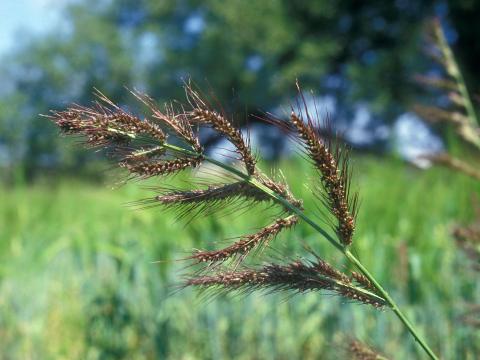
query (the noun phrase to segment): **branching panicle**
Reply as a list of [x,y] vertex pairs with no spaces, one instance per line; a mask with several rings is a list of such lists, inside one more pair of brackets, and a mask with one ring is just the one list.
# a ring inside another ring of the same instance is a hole
[[[179,210],[179,218],[210,214],[230,204],[237,213],[250,205],[264,204],[281,208],[282,217],[253,234],[245,235],[232,245],[216,251],[198,251],[188,258],[195,265],[202,268],[193,276],[187,279],[184,285],[223,291],[239,290],[247,293],[255,290],[304,292],[324,290],[350,300],[380,308],[386,305],[391,308],[429,355],[435,360],[434,355],[387,293],[349,249],[354,231],[357,206],[357,195],[350,196],[350,173],[346,151],[333,147],[322,139],[307,112],[307,124],[300,115],[293,113],[289,125],[296,130],[308,155],[320,174],[320,196],[336,219],[335,228],[339,241],[304,212],[302,201],[295,198],[285,183],[276,181],[263,174],[256,166],[256,160],[240,130],[235,128],[222,113],[216,110],[187,84],[186,91],[191,108],[187,111],[182,107],[176,109],[170,104],[162,112],[150,97],[136,92],[132,93],[152,111],[151,120],[142,120],[116,106],[101,93],[96,94],[105,105],[98,104],[92,108],[73,106],[65,111],[55,112],[49,117],[67,134],[84,135],[89,146],[106,147],[122,167],[128,170],[133,177],[145,178],[174,174],[184,169],[196,167],[206,161],[224,172],[215,174],[223,182],[203,189],[174,190],[163,187],[163,192],[139,203],[148,207],[158,205]],[[248,267],[243,260],[255,250],[267,247],[279,233],[296,225],[301,220],[308,224],[344,255],[346,259],[362,273],[345,274],[315,255],[312,261],[298,260],[284,264],[271,263],[258,267]],[[205,155],[192,125],[208,125],[233,144],[244,163],[246,171]],[[169,142],[171,136],[177,141]]]
[[[86,137],[86,144],[90,146],[107,148],[109,154],[116,158],[120,158],[118,162],[119,166],[126,169],[134,176],[144,178],[172,174],[189,167],[195,167],[199,165],[203,156],[201,152],[192,156],[184,156],[176,158],[162,158],[166,153],[166,134],[158,125],[148,120],[142,120],[138,117],[128,113],[115,104],[99,91],[95,92],[100,101],[90,108],[75,105],[65,111],[55,112],[50,117],[62,130],[67,135],[82,135]],[[183,125],[188,123],[172,116],[168,120],[176,132],[174,133],[193,145],[198,144],[197,137]],[[154,117],[159,117],[160,112],[155,108]]]

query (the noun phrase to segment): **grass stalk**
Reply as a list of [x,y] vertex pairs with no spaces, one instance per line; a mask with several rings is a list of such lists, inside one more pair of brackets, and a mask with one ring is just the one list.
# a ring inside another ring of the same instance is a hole
[[467,89],[465,81],[462,73],[459,68],[458,64],[452,51],[446,39],[440,24],[438,21],[435,28],[439,42],[440,47],[443,53],[446,62],[447,70],[457,83],[458,88],[461,95],[463,97],[465,109],[467,113],[468,117],[473,125],[480,125],[480,123],[475,111],[470,95]]

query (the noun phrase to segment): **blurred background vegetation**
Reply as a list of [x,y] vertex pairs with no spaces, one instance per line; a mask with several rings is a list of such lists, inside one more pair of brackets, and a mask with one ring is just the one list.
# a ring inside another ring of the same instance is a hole
[[[474,359],[480,350],[480,333],[458,321],[467,303],[479,301],[480,288],[467,260],[456,250],[449,234],[454,223],[465,223],[473,219],[472,194],[480,195],[480,186],[470,179],[436,168],[421,170],[400,159],[408,155],[409,138],[423,133],[422,152],[458,146],[444,129],[427,127],[409,111],[414,103],[430,100],[432,95],[411,81],[415,73],[437,73],[437,66],[421,51],[424,20],[439,15],[472,92],[479,93],[480,27],[475,23],[480,17],[480,1],[297,1],[275,0],[252,1],[94,0],[56,2],[46,0],[47,9],[58,13],[58,22],[44,25],[46,31],[19,33],[1,56],[0,67],[0,358],[128,359],[247,359],[340,358],[345,337],[356,336],[398,359],[416,358],[418,349],[389,312],[380,313],[327,296],[312,294],[285,301],[287,296],[224,297],[202,302],[193,291],[174,291],[183,263],[175,262],[193,247],[209,246],[265,224],[268,215],[262,209],[235,219],[231,217],[198,219],[187,226],[174,222],[173,214],[158,210],[136,211],[121,205],[151,194],[134,183],[117,187],[118,175],[94,152],[82,150],[71,141],[60,137],[52,124],[37,115],[64,108],[70,103],[90,104],[94,86],[133,112],[142,110],[125,88],[137,88],[161,102],[183,98],[182,82],[190,77],[207,91],[213,91],[227,111],[234,113],[239,124],[262,130],[255,134],[256,147],[270,149],[264,168],[283,167],[294,191],[314,207],[302,182],[314,173],[293,154],[284,149],[283,138],[257,126],[255,116],[267,111],[278,113],[293,100],[297,77],[305,89],[312,89],[323,112],[330,111],[335,124],[347,134],[346,139],[354,147],[355,187],[360,190],[362,201],[355,252],[396,297],[443,358]],[[298,230],[278,240],[279,248],[301,253],[300,239],[341,266],[341,260],[307,228],[299,225]],[[402,126],[402,119],[415,119],[414,126]],[[4,4],[3,17],[22,15],[10,12]],[[204,138],[213,147],[217,139]],[[47,21],[39,14],[35,21]]]

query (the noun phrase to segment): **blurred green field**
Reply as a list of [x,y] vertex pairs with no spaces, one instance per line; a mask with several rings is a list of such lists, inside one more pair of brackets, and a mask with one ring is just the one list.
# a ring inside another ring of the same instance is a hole
[[[161,209],[134,210],[124,204],[152,195],[134,182],[114,189],[107,185],[66,180],[50,180],[34,184],[0,189],[0,359],[293,359],[342,358],[342,347],[347,336],[356,336],[397,359],[422,358],[418,348],[390,311],[378,311],[327,295],[309,294],[287,299],[289,294],[238,296],[226,296],[204,299],[191,289],[180,291],[176,288],[184,263],[176,261],[194,248],[211,247],[220,240],[237,236],[266,224],[268,213],[262,207],[241,216],[229,215],[197,219],[185,227],[185,222],[175,222],[172,212],[163,213]],[[480,195],[480,186],[469,179],[441,169],[419,171],[392,159],[359,158],[355,160],[355,187],[361,191],[361,207],[354,247],[357,254],[406,310],[436,351],[445,359],[474,359],[480,350],[480,336],[457,321],[466,303],[480,300],[480,288],[467,260],[456,248],[449,234],[455,221],[467,222],[473,218],[471,194]],[[292,255],[302,252],[301,242],[311,246],[326,259],[341,267],[343,260],[331,247],[308,227],[300,224],[296,230],[280,237],[274,243],[277,250]],[[296,161],[281,164],[295,194],[305,199],[307,209],[315,211],[314,201],[303,183],[308,176],[314,176],[305,164]],[[181,183],[182,176],[173,181]]]

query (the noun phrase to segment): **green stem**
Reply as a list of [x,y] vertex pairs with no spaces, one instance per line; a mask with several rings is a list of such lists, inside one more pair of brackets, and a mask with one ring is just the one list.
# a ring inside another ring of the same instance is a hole
[[389,294],[378,282],[373,276],[353,254],[347,249],[344,253],[348,260],[352,263],[367,277],[390,306],[392,310],[412,335],[419,344],[429,356],[432,359],[438,359],[434,353],[424,340],[418,333],[411,322],[409,321]]
[[198,157],[202,156],[204,160],[209,162],[229,172],[234,174],[246,182],[267,194],[291,212],[296,215],[307,223],[325,238],[351,262],[363,275],[367,277],[376,289],[383,297],[395,314],[419,344],[432,360],[439,360],[414,327],[402,312],[398,306],[388,293],[355,256],[351,253],[349,249],[338,242],[315,222],[306,215],[304,211],[293,205],[287,200],[264,185],[252,176],[244,173],[236,168],[204,155],[201,155],[193,151],[170,144],[164,144],[164,147],[170,150],[178,152],[188,156]]

